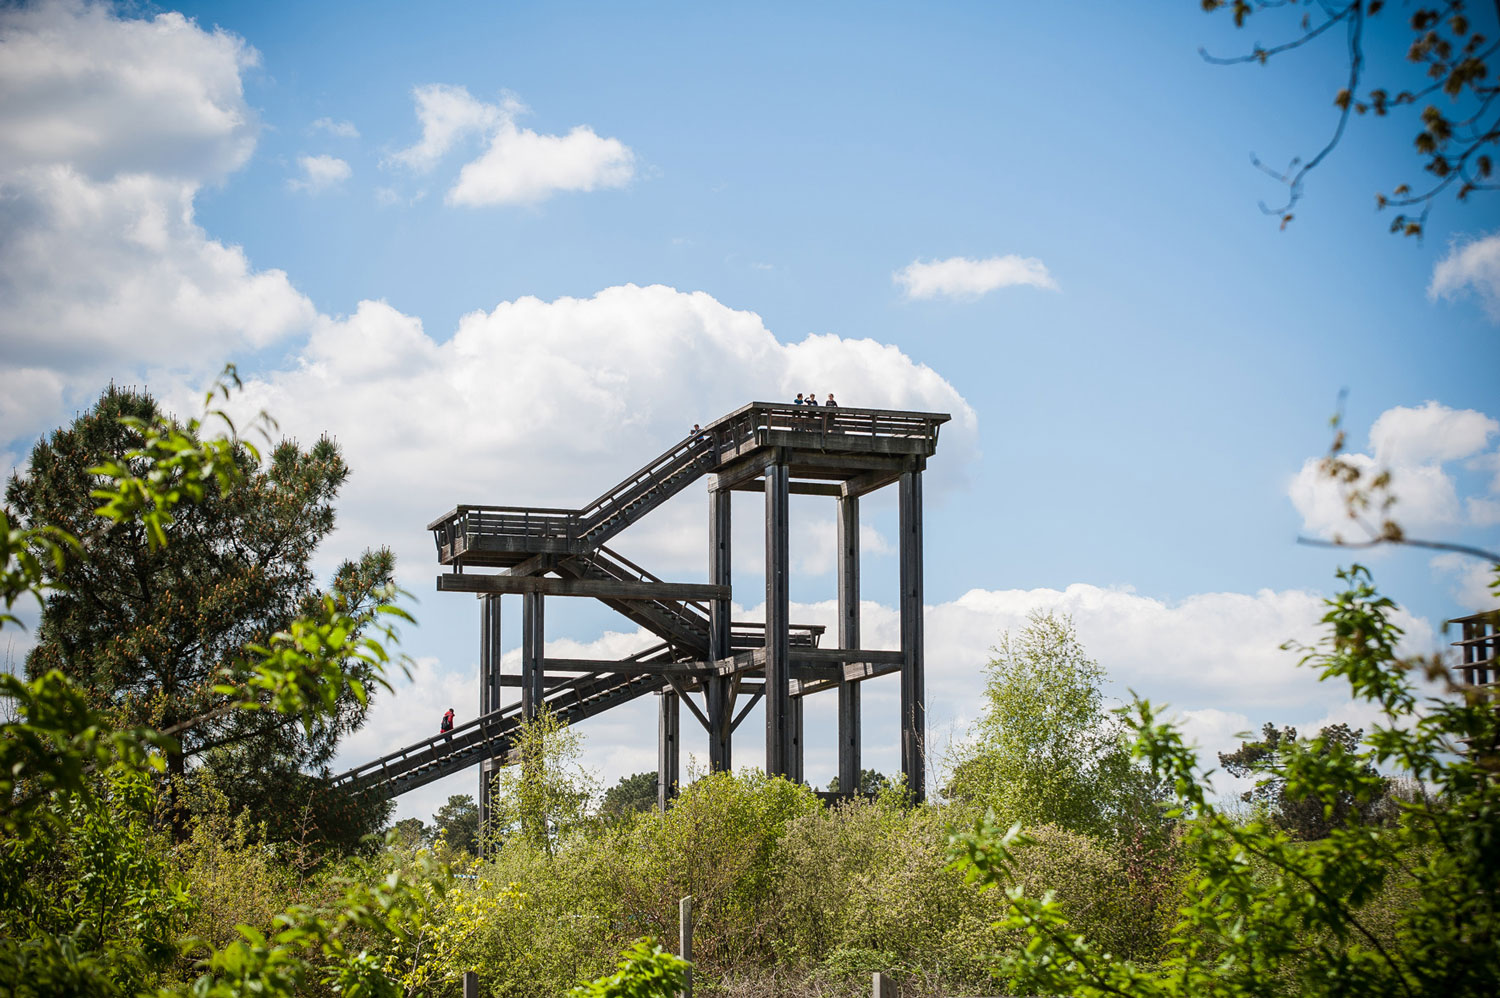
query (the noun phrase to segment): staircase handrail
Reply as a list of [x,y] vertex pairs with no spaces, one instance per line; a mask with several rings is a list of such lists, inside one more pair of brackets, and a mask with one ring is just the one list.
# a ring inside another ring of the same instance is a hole
[[703,431],[689,435],[626,478],[619,482],[577,511],[580,521],[580,534],[588,533],[617,508],[625,505],[649,491],[652,486],[678,470],[685,470],[696,460],[712,452],[712,436]]

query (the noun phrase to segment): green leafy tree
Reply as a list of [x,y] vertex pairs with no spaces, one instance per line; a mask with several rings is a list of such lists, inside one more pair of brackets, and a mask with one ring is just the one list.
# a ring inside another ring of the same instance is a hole
[[[1018,826],[1006,832],[986,822],[951,839],[955,864],[983,885],[1008,886],[1006,928],[1024,932],[1028,941],[998,968],[1018,994],[1168,996],[1334,995],[1493,996],[1500,972],[1500,867],[1494,846],[1500,806],[1500,717],[1493,688],[1451,683],[1441,660],[1403,661],[1395,652],[1402,631],[1389,620],[1395,605],[1375,590],[1364,568],[1340,573],[1349,588],[1327,603],[1327,636],[1302,659],[1326,681],[1348,682],[1353,697],[1376,706],[1382,718],[1352,753],[1298,740],[1279,745],[1280,771],[1293,798],[1315,797],[1330,815],[1345,798],[1366,806],[1387,793],[1379,769],[1393,770],[1415,781],[1416,796],[1399,802],[1399,819],[1387,825],[1347,824],[1310,843],[1295,840],[1269,820],[1238,821],[1219,808],[1195,753],[1149,703],[1137,701],[1129,712],[1136,753],[1171,783],[1185,826],[1184,846],[1193,890],[1161,960],[1144,964],[1118,958],[1072,926],[1051,897],[1031,895],[1014,883],[1012,872],[1027,838]],[[1414,677],[1423,672],[1446,685],[1446,695],[1421,700]]]
[[657,772],[643,772],[621,777],[616,784],[605,791],[600,808],[602,814],[613,817],[620,817],[652,810],[657,805]]
[[431,831],[420,818],[406,818],[395,822],[391,829],[395,836],[395,840],[405,848],[412,849],[422,846],[428,841]]
[[1033,825],[1050,824],[1086,834],[1114,834],[1155,818],[1156,782],[1132,761],[1120,721],[1106,709],[1102,688],[1107,675],[1079,644],[1070,618],[1036,611],[1018,635],[1004,634],[987,669],[984,712],[975,726],[973,741],[958,752],[946,795],[1001,815],[1004,820]]
[[[855,792],[864,795],[873,795],[878,793],[885,787],[892,783],[889,778],[872,769],[861,769],[858,788]],[[833,776],[827,786],[828,792],[835,793],[840,792],[839,776]]]
[[[1375,0],[1197,0],[1205,11],[1229,10],[1238,28],[1278,17],[1276,43],[1255,43],[1250,51],[1226,58],[1203,53],[1211,63],[1264,65],[1326,38],[1342,42],[1345,68],[1338,88],[1327,96],[1334,123],[1329,136],[1314,155],[1293,158],[1285,169],[1267,166],[1257,157],[1254,164],[1288,188],[1284,204],[1262,206],[1262,210],[1288,225],[1303,194],[1306,177],[1332,154],[1356,118],[1403,119],[1412,130],[1412,145],[1425,177],[1399,184],[1375,196],[1377,207],[1398,209],[1390,224],[1391,232],[1420,237],[1433,202],[1450,191],[1461,202],[1474,193],[1497,189],[1493,149],[1500,138],[1500,90],[1489,70],[1500,28],[1495,5],[1452,0],[1397,5]],[[1382,30],[1381,23],[1406,17],[1406,30]]]
[[452,847],[477,855],[479,848],[479,809],[471,795],[452,795],[433,816],[433,836],[442,835]]
[[[394,569],[389,551],[381,550],[341,566],[328,593],[318,590],[309,563],[317,545],[334,527],[334,500],[349,472],[333,442],[324,438],[305,451],[288,441],[276,446],[263,466],[254,447],[239,443],[213,451],[206,484],[176,474],[173,454],[160,447],[167,431],[178,431],[190,446],[197,430],[165,420],[151,396],[110,386],[91,409],[34,446],[28,467],[9,481],[5,498],[22,528],[58,528],[79,541],[57,549],[59,557],[43,564],[42,580],[49,589],[34,649],[27,655],[26,673],[34,679],[56,669],[87,690],[91,702],[129,724],[144,724],[175,735],[177,747],[166,758],[172,796],[192,766],[208,766],[235,808],[247,808],[278,837],[306,834],[308,827],[353,839],[379,825],[385,815],[351,805],[314,774],[332,759],[340,737],[362,724],[365,708],[361,699],[348,694],[308,725],[275,711],[230,711],[217,687],[223,674],[235,671],[247,645],[262,644],[328,596],[349,613],[371,605]],[[99,494],[107,480],[146,481],[148,470],[179,495],[170,513],[128,491],[111,500]],[[95,515],[103,497],[121,507],[139,503],[141,515],[112,519]],[[213,488],[220,476],[233,476],[235,488]],[[353,661],[354,681],[367,681]]]
[[521,725],[513,745],[523,762],[503,769],[494,782],[491,813],[495,826],[492,834],[519,839],[550,854],[564,836],[587,825],[589,818],[589,804],[596,792],[596,778],[581,765],[582,738],[545,708],[537,717]]
[[[399,971],[421,953],[425,899],[444,885],[440,876],[420,890],[399,870],[352,889],[336,911],[293,909],[276,918],[272,934],[241,926],[242,940],[203,956],[201,977],[190,987],[163,980],[167,962],[193,944],[181,932],[192,903],[163,863],[148,820],[157,775],[182,753],[178,736],[212,725],[229,712],[276,713],[311,729],[336,713],[347,696],[363,704],[369,683],[384,684],[395,632],[384,616],[409,617],[384,602],[356,609],[327,596],[260,643],[246,643],[234,663],[208,679],[218,701],[164,731],[159,722],[123,726],[119,709],[56,668],[27,679],[0,673],[0,868],[0,985],[7,994],[133,995],[160,983],[159,995],[290,995],[312,985],[325,992],[393,997],[402,993]],[[188,506],[214,491],[222,498],[245,480],[234,436],[200,437],[200,419],[182,427],[158,418],[138,421],[142,445],[104,472],[97,485],[107,519],[141,525],[160,549]],[[58,594],[64,584],[51,575],[84,548],[55,524],[37,521],[23,530],[6,510],[0,537],[0,584],[7,609],[25,595]],[[15,621],[3,614],[0,628]]]
[[[1262,806],[1277,825],[1298,838],[1308,840],[1325,838],[1331,830],[1351,823],[1378,821],[1389,808],[1385,794],[1364,804],[1351,792],[1336,793],[1332,808],[1326,807],[1323,799],[1313,793],[1294,798],[1288,790],[1288,780],[1281,770],[1281,758],[1298,740],[1296,729],[1288,727],[1278,729],[1268,722],[1263,727],[1261,740],[1242,742],[1240,748],[1230,753],[1218,753],[1219,762],[1231,775],[1242,778],[1257,777],[1257,785],[1242,794],[1242,800]],[[1342,724],[1323,727],[1312,742],[1302,747],[1305,751],[1352,754],[1358,751],[1364,732]],[[1372,767],[1367,775],[1378,776]]]

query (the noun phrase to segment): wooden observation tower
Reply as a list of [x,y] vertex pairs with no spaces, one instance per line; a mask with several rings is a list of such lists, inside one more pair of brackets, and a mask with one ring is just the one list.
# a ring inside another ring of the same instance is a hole
[[[757,402],[744,406],[687,437],[581,509],[463,505],[431,522],[439,563],[450,570],[437,577],[437,589],[480,596],[480,715],[476,720],[344,773],[336,781],[381,797],[395,796],[476,764],[481,767],[481,821],[488,822],[489,786],[497,767],[515,761],[518,725],[545,706],[566,723],[581,720],[648,693],[659,696],[659,802],[665,807],[679,780],[682,707],[706,730],[711,769],[731,768],[733,734],[755,703],[765,701],[767,772],[803,780],[803,699],[818,692],[838,691],[839,787],[847,793],[858,788],[861,768],[860,682],[899,671],[901,759],[906,784],[917,801],[925,797],[925,695],[923,648],[922,474],[948,414],[837,407],[805,407]],[[605,543],[703,476],[708,476],[708,577],[707,585],[665,582],[607,547]],[[836,647],[827,647],[821,626],[792,624],[789,615],[789,498],[792,493],[828,497],[838,505],[838,630]],[[867,649],[860,640],[859,508],[861,497],[892,484],[899,490],[899,649]],[[658,643],[624,660],[549,659],[544,653],[545,602],[550,597],[597,598],[660,639]],[[764,493],[765,623],[731,620],[731,494],[736,491]],[[520,675],[501,674],[500,595],[522,596]],[[500,690],[518,685],[520,702],[502,706]]]

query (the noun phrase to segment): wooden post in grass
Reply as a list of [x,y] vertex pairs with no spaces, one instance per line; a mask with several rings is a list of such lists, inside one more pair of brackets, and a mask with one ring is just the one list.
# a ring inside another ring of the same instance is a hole
[[[679,956],[685,961],[691,962],[692,958],[693,913],[692,902],[692,896],[681,898],[679,906],[680,921],[679,932]],[[684,988],[681,998],[692,998],[693,980],[693,973],[691,967],[685,972]]]

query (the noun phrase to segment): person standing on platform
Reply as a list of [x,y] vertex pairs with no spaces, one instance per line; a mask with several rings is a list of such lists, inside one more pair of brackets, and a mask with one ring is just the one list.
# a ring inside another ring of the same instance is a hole
[[792,404],[798,406],[804,405],[804,400],[803,393],[798,393],[795,400]]
[[828,393],[826,401],[822,404],[826,407],[836,407],[839,405],[835,400],[833,393]]
[[443,716],[440,726],[440,734],[449,732],[453,729],[455,713],[454,709],[450,707]]

